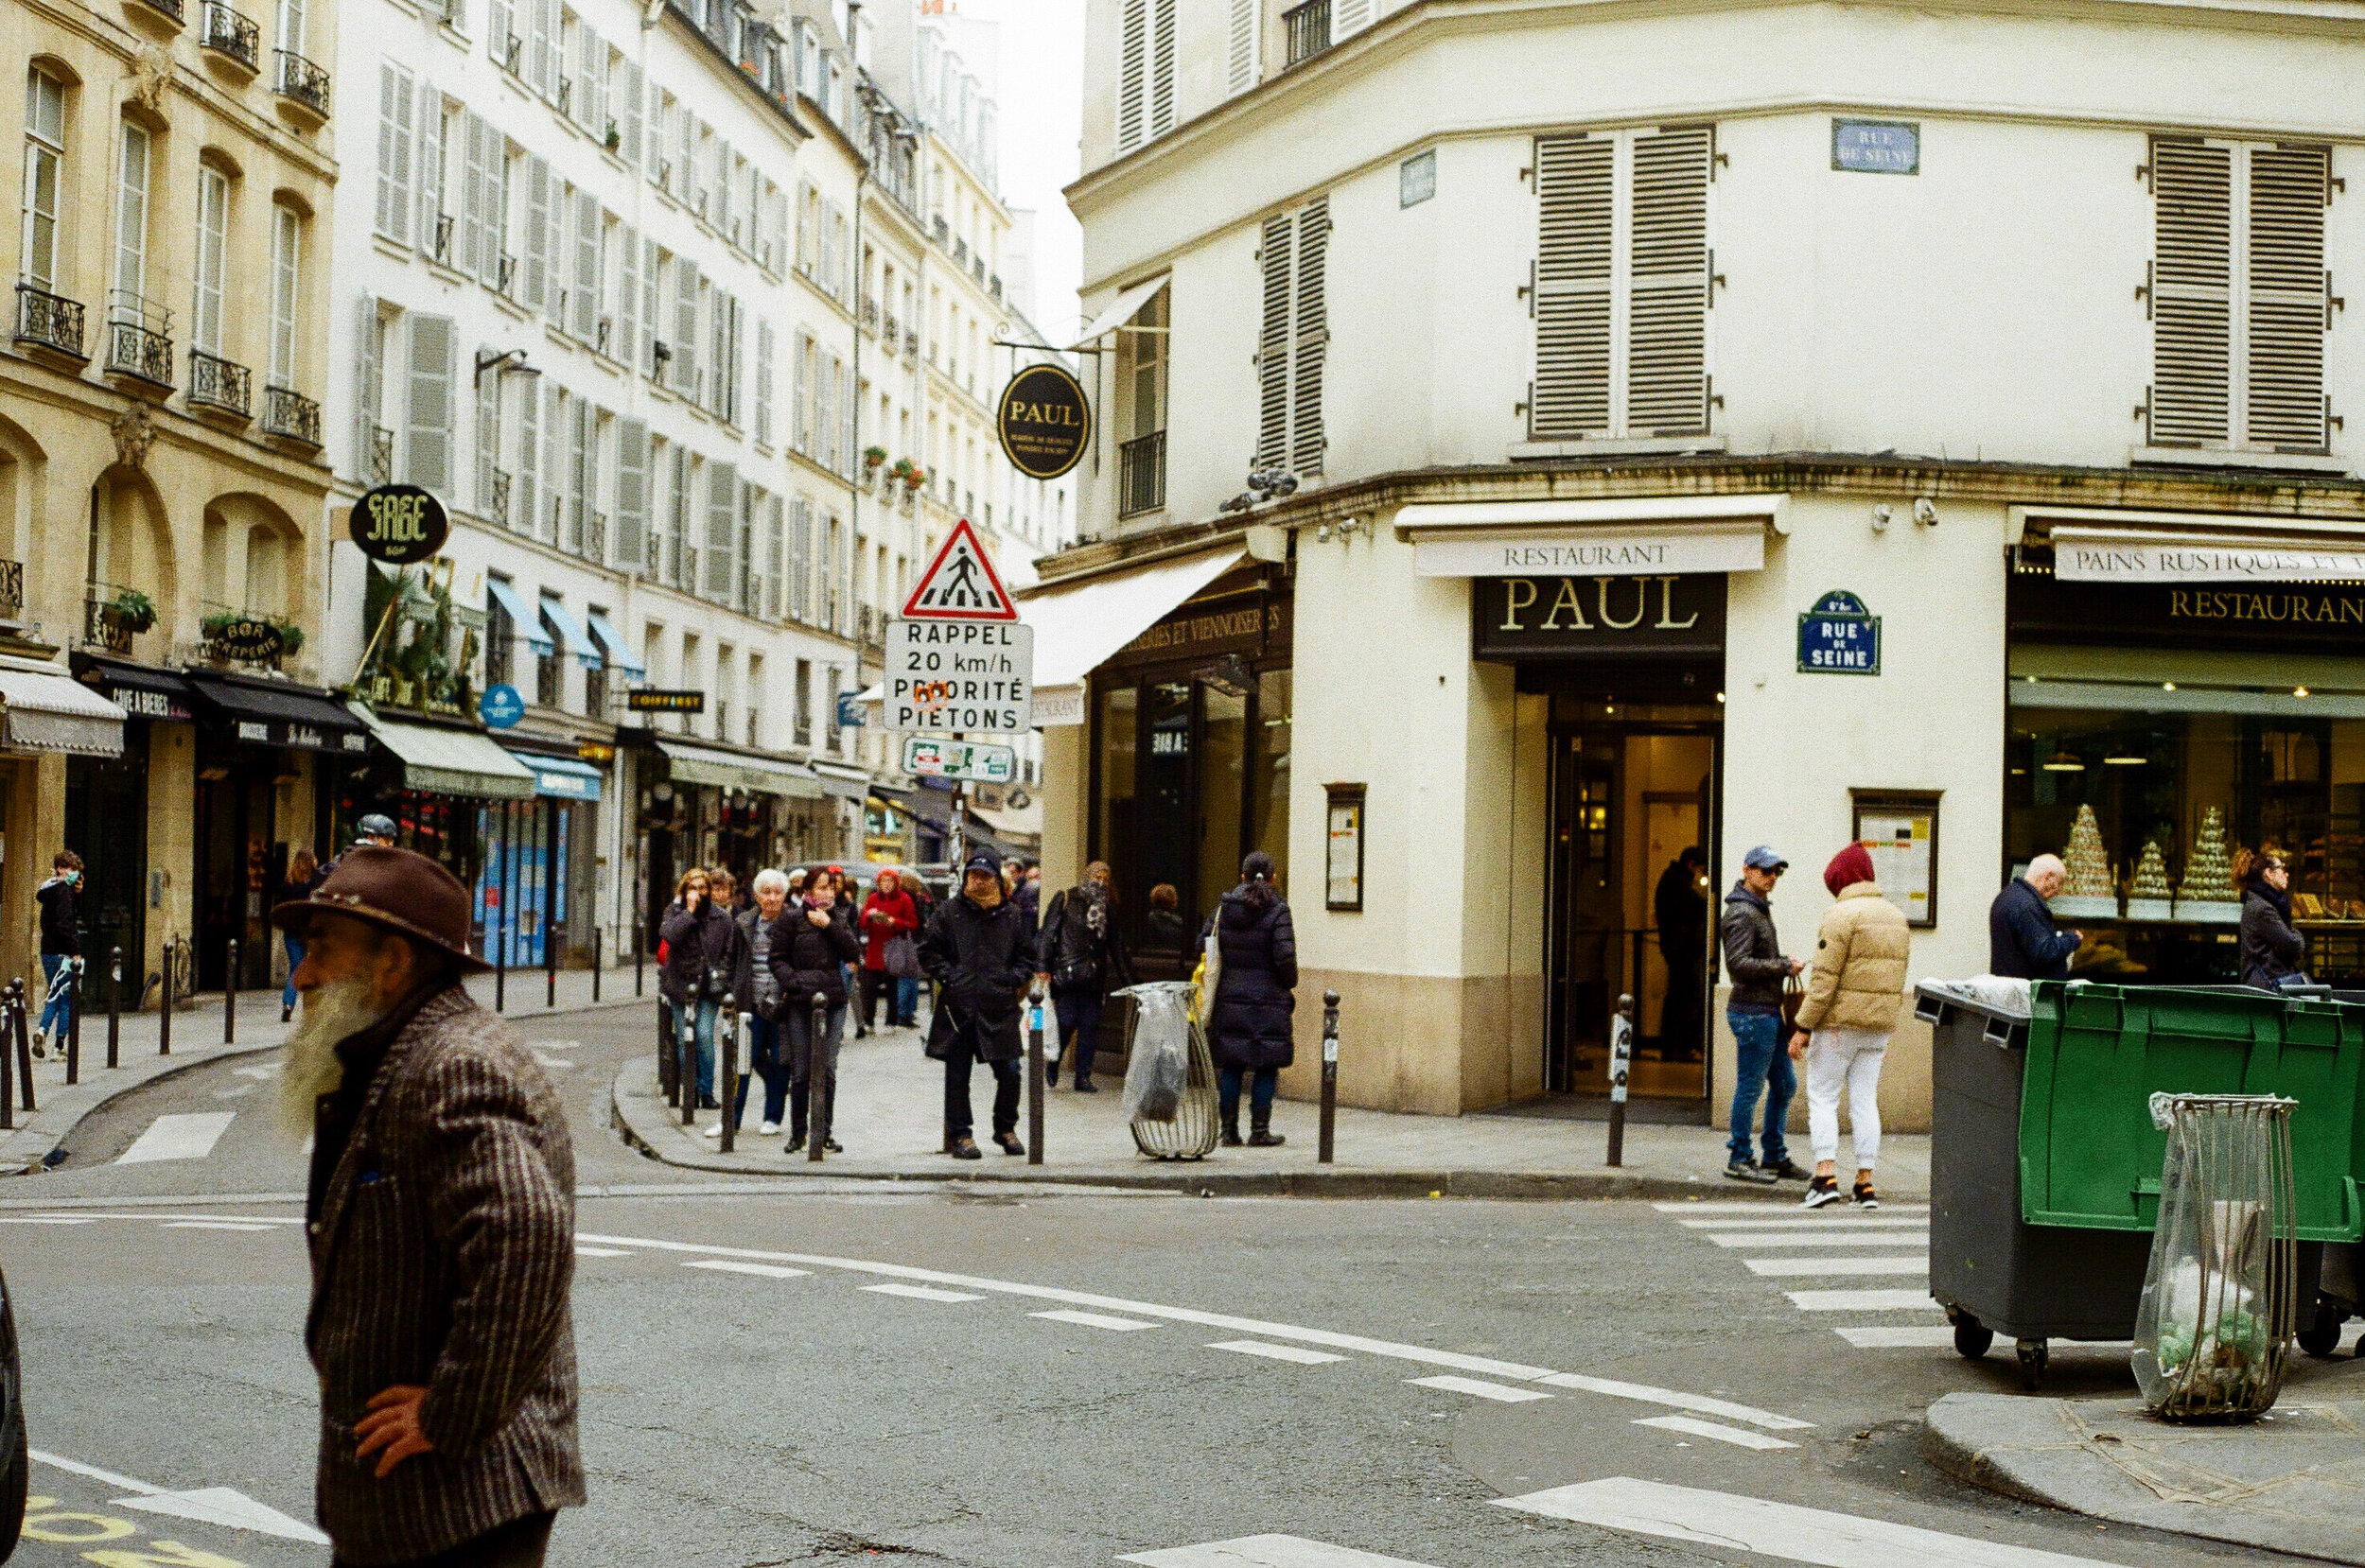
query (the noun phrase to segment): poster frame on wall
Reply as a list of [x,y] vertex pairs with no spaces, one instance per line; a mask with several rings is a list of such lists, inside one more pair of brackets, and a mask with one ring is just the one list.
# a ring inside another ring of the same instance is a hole
[[[1883,869],[1877,879],[1885,897],[1906,914],[1909,927],[1921,930],[1936,929],[1939,905],[1939,827],[1942,792],[1886,789],[1851,789],[1851,838],[1873,854],[1876,866]],[[1895,847],[1894,835],[1875,839],[1866,835],[1867,819],[1925,816],[1929,819],[1926,841],[1913,840],[1914,847],[1901,851]],[[1898,879],[1895,887],[1887,871],[1901,853],[1910,855],[1921,867],[1918,880]],[[1910,898],[1917,880],[1926,892],[1921,913],[1917,915]]]

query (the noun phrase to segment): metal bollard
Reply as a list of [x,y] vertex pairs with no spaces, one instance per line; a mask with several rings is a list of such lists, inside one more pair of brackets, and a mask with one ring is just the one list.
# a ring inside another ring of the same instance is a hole
[[85,961],[78,954],[67,960],[69,970],[67,984],[68,1016],[65,1046],[66,1069],[66,1084],[70,1087],[78,1085],[79,1078],[79,1042],[82,1004],[82,978]]
[[176,942],[168,939],[163,950],[162,981],[160,1020],[160,1055],[169,1055],[172,1019],[175,1006],[174,983]]
[[828,1005],[826,994],[816,990],[813,998],[808,1054],[808,1162],[823,1162],[831,1127],[828,1100],[833,1075],[826,1046]]
[[722,1015],[718,1021],[720,1058],[717,1083],[719,1103],[720,1150],[726,1153],[734,1152],[737,1118],[739,1017],[734,996],[727,993],[722,1002]]
[[674,1040],[674,1014],[671,1003],[661,1002],[657,1016],[657,1062],[659,1086],[670,1108],[677,1108],[679,1079],[678,1070],[679,1058]]
[[498,1015],[505,1010],[505,980],[509,958],[513,955],[514,934],[504,931],[499,942],[488,937],[487,947],[493,950],[493,960],[495,967],[495,1010]]
[[123,973],[123,950],[119,945],[112,948],[110,974],[107,1065],[110,1070],[119,1067],[119,1046],[120,1008]]
[[0,1130],[14,1130],[14,1076],[11,1064],[12,1054],[8,1048],[8,1041],[13,1033],[13,1019],[17,1002],[14,987],[0,987]]
[[1323,1003],[1321,1092],[1318,1152],[1318,1163],[1333,1163],[1337,1100],[1339,1052],[1339,993],[1333,990],[1324,992]]
[[554,1009],[559,947],[563,927],[545,919],[543,943],[546,975],[546,1009]]
[[678,1019],[674,1027],[678,1064],[676,1070],[679,1085],[678,1105],[683,1127],[693,1126],[698,1099],[697,1087],[698,1050],[696,1021],[703,1002],[694,996],[688,1004],[690,1027],[684,1031]]
[[644,994],[645,932],[637,917],[634,923],[634,993],[637,999]]
[[1028,1131],[1027,1162],[1031,1165],[1043,1164],[1044,1107],[1046,1085],[1044,1047],[1044,990],[1039,980],[1031,985],[1029,993],[1028,1073]]
[[1634,1025],[1634,998],[1629,994],[1620,994],[1611,1026],[1609,1073],[1610,1111],[1606,1165],[1613,1168],[1621,1166]]
[[235,1043],[235,1025],[238,978],[238,941],[232,937],[227,943],[226,957],[224,1004],[223,1041],[225,1045]]
[[601,999],[601,984],[604,928],[595,923],[593,932],[593,947],[591,969],[591,1000],[596,1004]]
[[30,1053],[29,1027],[31,1019],[31,1004],[28,990],[22,979],[11,982],[14,997],[13,1031],[15,1036],[16,1059],[21,1088],[22,1107],[29,1115],[37,1110]]

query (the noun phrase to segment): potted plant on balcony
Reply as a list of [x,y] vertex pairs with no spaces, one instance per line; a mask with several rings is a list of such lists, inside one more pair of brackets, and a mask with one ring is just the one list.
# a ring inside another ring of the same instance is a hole
[[915,462],[902,477],[907,491],[917,493],[927,483],[927,474],[925,469]]
[[886,448],[874,444],[866,447],[862,455],[865,470],[875,470],[886,462],[888,455]]
[[621,131],[616,122],[612,120],[607,123],[604,137],[604,145],[606,150],[612,153],[617,151],[621,145]]
[[274,616],[270,618],[270,622],[280,635],[281,651],[285,655],[291,656],[299,653],[306,641],[306,631],[290,618]]
[[120,625],[132,634],[146,633],[153,627],[158,615],[152,599],[139,589],[119,589],[106,604],[106,610]]

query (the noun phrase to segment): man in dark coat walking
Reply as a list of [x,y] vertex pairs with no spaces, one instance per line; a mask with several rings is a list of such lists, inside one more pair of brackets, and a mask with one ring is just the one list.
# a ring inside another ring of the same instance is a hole
[[2034,857],[2023,877],[2015,879],[1997,895],[1990,907],[1990,974],[2011,978],[2066,980],[2070,959],[2083,939],[2076,931],[2056,932],[2049,901],[2067,879],[2066,865],[2058,858],[2048,854]]
[[1700,1060],[1705,1049],[1705,962],[1708,901],[1701,883],[1707,862],[1703,847],[1690,845],[1663,870],[1654,891],[1654,915],[1667,979],[1658,1037],[1662,1060]]
[[1005,888],[996,861],[983,852],[967,859],[962,890],[933,912],[918,952],[922,968],[939,991],[925,1051],[946,1066],[944,1118],[948,1152],[964,1160],[982,1158],[974,1140],[970,1087],[972,1063],[984,1061],[994,1076],[993,1139],[1006,1155],[1022,1156],[1027,1151],[1015,1133],[1021,1092],[1020,998],[1035,974],[1035,932]]
[[314,1281],[305,1337],[322,1386],[317,1518],[333,1543],[336,1568],[536,1568],[543,1560],[556,1509],[585,1501],[571,1315],[574,1166],[560,1098],[532,1054],[467,995],[462,979],[489,967],[469,953],[470,895],[435,862],[405,850],[357,845],[309,897],[276,907],[273,924],[302,933],[307,949],[294,978],[304,1007],[286,1046],[281,1103],[289,1124],[312,1130],[307,1234]]

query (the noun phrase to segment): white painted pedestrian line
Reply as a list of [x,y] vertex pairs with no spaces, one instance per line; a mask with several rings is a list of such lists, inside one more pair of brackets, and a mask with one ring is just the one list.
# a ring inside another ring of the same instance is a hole
[[1930,1223],[1927,1218],[1898,1217],[1888,1218],[1829,1217],[1822,1211],[1807,1211],[1789,1218],[1763,1220],[1727,1219],[1684,1219],[1677,1223],[1693,1230],[1783,1232],[1877,1232],[1901,1229],[1926,1230]]
[[[1761,1202],[1693,1202],[1673,1201],[1656,1202],[1652,1206],[1658,1211],[1674,1214],[1748,1214],[1763,1216],[1784,1212],[1783,1200],[1777,1199]],[[1879,1212],[1893,1214],[1927,1214],[1931,1209],[1928,1203],[1883,1202]],[[1797,1208],[1794,1201],[1787,1211],[1795,1214],[1814,1213]]]
[[2102,1568],[2102,1561],[1778,1502],[1620,1476],[1586,1482],[1497,1501],[1499,1507],[1656,1538],[1742,1551],[1827,1568],[1891,1568],[1909,1561],[1920,1568]]
[[1054,1310],[1028,1314],[1031,1317],[1118,1332],[1126,1332],[1152,1329],[1160,1325],[1152,1322],[1089,1312],[1061,1310]]
[[1550,1394],[1535,1389],[1512,1386],[1456,1375],[1441,1375],[1406,1380],[1410,1385],[1450,1392],[1462,1393],[1499,1402],[1512,1403],[1527,1402],[1552,1398]]
[[810,1277],[811,1270],[769,1264],[710,1258],[690,1261],[684,1263],[683,1267],[778,1279]]
[[232,1071],[236,1075],[258,1080],[263,1080],[277,1076],[280,1071],[279,1063],[274,1062],[267,1065],[236,1067]]
[[1954,1332],[1950,1324],[1903,1326],[1845,1326],[1835,1328],[1833,1332],[1855,1347],[1861,1349],[1953,1348]]
[[1785,1293],[1794,1305],[1801,1311],[1861,1311],[1941,1310],[1925,1290],[1867,1288],[1863,1289],[1810,1290],[1790,1291]]
[[1637,1419],[1632,1424],[1680,1432],[1749,1449],[1761,1451],[1796,1449],[1796,1443],[1761,1433],[1725,1425],[1680,1414]]
[[1428,1568],[1422,1564],[1298,1537],[1274,1534],[1128,1555],[1118,1559],[1153,1568]]
[[1211,1343],[1207,1348],[1220,1350],[1303,1365],[1317,1365],[1341,1362],[1347,1359],[1340,1354],[1310,1350],[1293,1345],[1249,1340],[1232,1340]]
[[604,1258],[625,1257],[632,1255],[629,1249],[578,1246],[575,1249],[576,1255],[582,1257]]
[[956,1303],[979,1300],[984,1297],[972,1293],[955,1292],[933,1287],[891,1282],[859,1287],[867,1292],[902,1298],[948,1303]]
[[256,1223],[223,1220],[187,1219],[164,1222],[163,1228],[243,1232],[248,1233],[268,1232],[273,1229],[272,1226]]
[[1926,1246],[1929,1238],[1926,1229],[1852,1235],[1820,1233],[1786,1234],[1751,1231],[1733,1233],[1708,1233],[1703,1238],[1722,1248],[1772,1247],[1809,1248],[1828,1248],[1879,1246]]
[[0,1224],[18,1225],[63,1226],[78,1226],[95,1223],[94,1218],[82,1216],[0,1216]]
[[1777,1431],[1811,1427],[1813,1423],[1731,1402],[1684,1392],[1349,1333],[1064,1289],[867,1260],[699,1245],[658,1238],[585,1233],[580,1240],[668,1251],[788,1261],[826,1268],[1086,1307],[1106,1308],[1175,1322],[1506,1379],[1539,1382],[1703,1414],[1719,1415]]
[[1829,1277],[1925,1275],[1929,1269],[1926,1255],[1907,1255],[1886,1257],[1749,1259],[1743,1261],[1749,1271],[1761,1277]]
[[115,1163],[126,1164],[206,1159],[236,1116],[235,1111],[161,1114],[118,1158]]
[[112,1505],[282,1537],[314,1545],[330,1544],[327,1537],[311,1526],[229,1488],[211,1488],[174,1492],[156,1485],[40,1451],[28,1452],[32,1461],[94,1480],[133,1495],[111,1499]]

